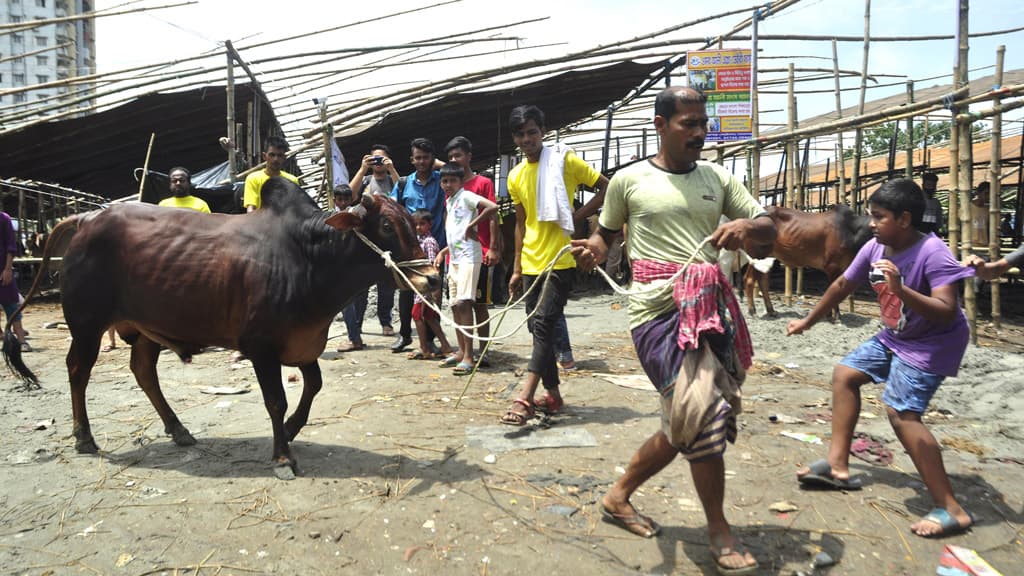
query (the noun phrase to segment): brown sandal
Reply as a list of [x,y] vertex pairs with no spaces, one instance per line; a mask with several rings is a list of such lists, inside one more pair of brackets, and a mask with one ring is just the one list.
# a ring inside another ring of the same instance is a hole
[[[513,405],[505,414],[501,419],[501,423],[512,426],[522,427],[527,424],[529,420],[535,416],[535,411],[533,405],[528,401],[521,398],[517,398],[513,400]],[[515,409],[516,405],[522,406],[525,412],[517,412]]]

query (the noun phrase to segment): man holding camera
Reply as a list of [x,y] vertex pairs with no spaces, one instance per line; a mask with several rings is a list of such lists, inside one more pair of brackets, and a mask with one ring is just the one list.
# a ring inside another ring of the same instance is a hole
[[[390,148],[383,144],[375,144],[371,146],[370,153],[363,157],[359,169],[351,179],[351,189],[352,197],[359,199],[364,192],[388,196],[400,178],[392,162]],[[376,289],[377,293],[377,315],[381,325],[383,336],[391,336],[395,334],[392,324],[392,311],[394,304],[394,289],[390,286],[378,284]]]
[[376,144],[371,147],[370,153],[363,157],[359,169],[351,179],[351,188],[355,197],[359,197],[365,190],[375,194],[389,195],[399,179],[399,175],[393,164],[389,147],[382,144]]

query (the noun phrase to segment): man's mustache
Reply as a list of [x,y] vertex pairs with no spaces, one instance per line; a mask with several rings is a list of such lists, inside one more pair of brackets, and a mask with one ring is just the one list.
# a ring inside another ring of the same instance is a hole
[[695,139],[687,141],[687,147],[693,149],[702,149],[705,143],[704,139]]

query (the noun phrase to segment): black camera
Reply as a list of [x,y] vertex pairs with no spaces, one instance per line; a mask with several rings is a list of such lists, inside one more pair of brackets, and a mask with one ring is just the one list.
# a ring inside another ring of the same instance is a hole
[[376,165],[382,165],[383,163],[384,157],[382,156],[373,156],[372,159],[372,163]]

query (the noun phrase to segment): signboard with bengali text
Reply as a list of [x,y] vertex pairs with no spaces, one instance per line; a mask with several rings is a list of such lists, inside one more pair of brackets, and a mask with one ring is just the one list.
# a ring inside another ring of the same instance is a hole
[[689,86],[702,90],[707,97],[708,131],[706,140],[715,142],[745,140],[751,138],[751,49],[734,49],[732,50],[716,50],[692,51],[687,53],[687,73]]

